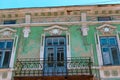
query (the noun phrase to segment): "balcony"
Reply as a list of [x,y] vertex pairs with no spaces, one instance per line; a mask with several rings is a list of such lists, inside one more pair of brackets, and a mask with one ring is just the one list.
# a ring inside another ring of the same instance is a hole
[[21,59],[17,59],[15,66],[15,72],[14,79],[17,80],[27,80],[25,79],[30,80],[74,80],[72,79],[77,80],[84,80],[82,79],[88,80],[92,80],[93,76],[92,71],[92,67],[91,69],[92,65],[91,58],[86,58],[80,57],[78,58],[74,57],[76,58],[71,57],[73,58],[69,58],[69,60],[65,61],[51,61],[38,59],[28,58]]

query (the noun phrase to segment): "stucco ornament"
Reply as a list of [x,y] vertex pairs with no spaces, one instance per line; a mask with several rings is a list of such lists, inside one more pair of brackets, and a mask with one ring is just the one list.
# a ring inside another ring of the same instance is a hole
[[89,28],[87,27],[83,27],[81,28],[82,34],[83,36],[87,36],[88,34],[88,32]]
[[9,31],[4,31],[2,34],[2,35],[7,37],[11,36],[11,32]]
[[13,37],[15,32],[17,31],[11,28],[3,28],[5,29],[1,29],[0,32],[0,37],[3,38],[9,38]]
[[109,27],[105,27],[104,30],[104,32],[109,32],[110,30],[110,28]]
[[108,24],[103,24],[103,25],[96,28],[102,35],[108,35],[113,34],[114,30],[115,32],[116,27]]
[[58,29],[53,29],[48,32],[52,35],[60,35],[62,32],[62,30]]
[[61,35],[63,31],[66,31],[68,29],[57,25],[55,25],[44,29],[44,31],[50,33],[48,34],[53,35],[56,36],[54,35],[58,36],[56,35]]
[[26,38],[30,37],[29,36],[30,31],[31,33],[30,27],[26,27],[23,29],[24,37]]

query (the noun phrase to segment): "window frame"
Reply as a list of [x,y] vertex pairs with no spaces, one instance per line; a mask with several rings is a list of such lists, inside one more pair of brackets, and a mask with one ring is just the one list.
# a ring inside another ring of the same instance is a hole
[[[100,46],[101,48],[101,52],[103,64],[105,66],[110,65],[120,65],[120,58],[119,60],[120,56],[119,49],[117,38],[117,36],[99,36]],[[103,50],[102,49],[104,48],[108,48],[108,51],[111,64],[106,64],[104,63]],[[117,52],[118,64],[115,64],[113,57],[113,54],[111,48],[116,48],[117,50]],[[107,44],[103,45],[102,43],[101,45],[101,40],[106,38],[107,42]],[[110,44],[110,39],[113,38],[115,39],[115,44],[113,45],[114,44]]]
[[[0,50],[2,57],[1,55],[0,64],[0,68],[9,68],[10,66],[10,62],[12,54],[12,50],[14,45],[13,44],[14,44],[14,40],[12,39],[6,39],[4,40],[0,40],[0,42],[4,42],[4,48],[1,47]],[[9,49],[8,46],[8,45],[11,45]],[[8,57],[8,59],[4,59],[6,58],[4,57]],[[12,44],[9,44],[9,42],[12,43]],[[5,65],[6,63],[6,67]],[[10,53],[7,53],[8,52]],[[6,56],[6,55],[7,55],[8,56]],[[5,62],[4,63],[4,61],[5,61]]]

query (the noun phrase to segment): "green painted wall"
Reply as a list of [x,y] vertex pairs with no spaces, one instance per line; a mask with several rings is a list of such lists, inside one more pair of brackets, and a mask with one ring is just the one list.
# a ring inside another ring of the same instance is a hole
[[[71,57],[90,57],[90,56],[94,58],[94,65],[98,65],[97,53],[96,48],[96,42],[98,41],[95,41],[95,33],[97,32],[96,27],[100,26],[102,25],[99,24],[95,25],[90,25],[89,27],[88,36],[82,36],[82,33],[80,29],[81,27],[82,26],[74,25],[68,27],[68,31],[70,34],[70,41],[71,53]],[[16,58],[18,57],[19,58],[40,58],[40,50],[41,34],[45,33],[44,32],[43,29],[46,28],[48,28],[43,26],[44,27],[39,26],[41,27],[36,27],[34,26],[30,28],[31,30],[31,32],[28,38],[24,38],[23,35],[23,28],[16,28],[17,32],[18,37],[19,36],[17,49],[17,53]],[[120,32],[120,25],[113,25],[116,26],[117,30],[116,28],[117,32]],[[120,79],[115,79],[116,78],[112,79],[102,79],[105,80],[118,80]],[[119,36],[120,38],[120,33]],[[99,77],[99,72],[98,75]],[[63,35],[65,35],[64,33]],[[48,37],[48,34],[47,35]]]
[[29,37],[28,38],[24,38],[23,35],[23,31],[22,33],[23,28],[18,29],[20,34],[19,33],[19,38],[18,45],[19,43],[18,47],[19,45],[18,50],[17,52],[19,54],[17,56],[20,58],[39,58],[40,56],[40,49],[41,35],[43,32],[43,27],[31,27],[31,31]]
[[[93,55],[94,55],[94,58],[97,59],[96,51],[95,46],[96,48],[94,37],[95,28],[94,26],[90,26],[88,34],[88,36],[84,37],[83,37],[81,32],[80,30],[80,26],[77,26],[73,25],[75,26],[70,26],[69,25],[68,30],[70,34],[70,40],[71,52],[71,56],[74,57],[89,57]],[[40,56],[40,50],[41,34],[45,33],[44,32],[43,29],[47,27],[32,27],[30,28],[31,30],[30,34],[28,38],[24,38],[23,35],[23,28],[17,28],[17,33],[19,37],[18,42],[17,57],[22,58],[39,58]],[[92,53],[93,52],[95,53]],[[97,60],[96,61],[97,63]]]
[[[93,25],[89,26],[88,36],[83,37],[80,29],[82,27],[77,25],[70,26],[69,25],[68,30],[70,34],[70,40],[71,52],[71,56],[74,57],[88,57],[93,56],[95,60],[95,64],[98,64],[97,57],[95,36],[94,36],[96,32],[96,27],[100,26],[100,24],[98,25]],[[22,33],[23,28],[17,28],[18,33],[17,34],[19,35],[18,46],[17,53],[17,57],[22,58],[39,58],[40,56],[40,50],[41,34],[45,33],[44,32],[43,29],[47,27],[42,26],[44,27],[39,26],[41,27],[34,27],[34,26],[30,28],[31,30],[30,34],[28,38],[24,38],[23,35],[23,31]],[[113,26],[117,26],[117,30],[120,31],[120,25],[115,25]]]

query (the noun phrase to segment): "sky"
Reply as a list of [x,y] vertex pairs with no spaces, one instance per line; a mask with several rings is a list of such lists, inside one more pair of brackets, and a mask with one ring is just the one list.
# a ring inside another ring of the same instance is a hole
[[23,8],[38,7],[50,7],[65,6],[80,5],[92,5],[107,4],[120,4],[120,0],[0,0],[0,9],[16,8]]

